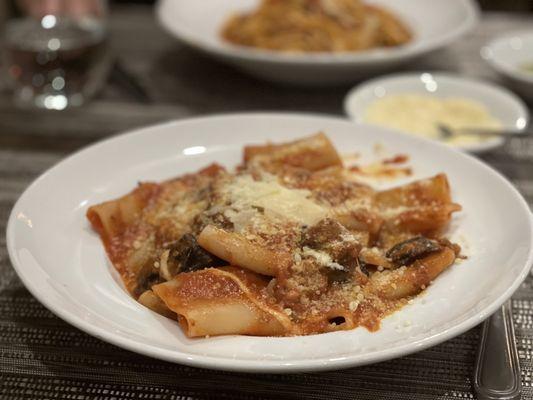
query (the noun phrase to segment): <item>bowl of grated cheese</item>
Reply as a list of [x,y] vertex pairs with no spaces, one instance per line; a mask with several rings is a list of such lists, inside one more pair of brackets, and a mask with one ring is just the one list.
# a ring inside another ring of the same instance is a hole
[[444,125],[454,130],[460,130],[465,128],[484,129],[488,131],[509,130],[524,130],[529,122],[529,114],[527,108],[521,100],[510,91],[492,84],[447,74],[426,72],[414,74],[395,74],[368,81],[352,89],[346,96],[344,104],[346,114],[356,122],[383,126],[430,139],[436,140],[465,151],[474,152],[483,152],[499,146],[504,143],[504,135],[484,135],[460,134],[444,137],[439,130],[439,125]]

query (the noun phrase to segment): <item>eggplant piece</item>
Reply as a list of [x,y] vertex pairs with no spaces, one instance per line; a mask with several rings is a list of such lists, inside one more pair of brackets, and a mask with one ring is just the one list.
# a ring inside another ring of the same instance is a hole
[[394,264],[398,266],[411,264],[414,261],[431,253],[441,250],[442,248],[436,241],[428,239],[422,236],[417,236],[397,244],[390,248],[386,253],[386,257],[390,258]]
[[185,234],[178,241],[171,244],[168,249],[162,254],[161,259],[160,274],[165,280],[169,280],[178,274],[184,272],[190,272],[206,268],[227,265],[228,263],[205,250],[198,244],[194,235],[190,234]]
[[185,248],[175,256],[176,261],[180,264],[180,272],[190,272],[210,267],[227,265],[227,263],[204,249],[198,244],[195,237],[190,234],[185,234],[180,241]]
[[361,272],[363,274],[367,277],[371,276],[370,275],[370,273],[367,267],[368,264],[363,261],[359,259],[358,261],[358,265]]
[[348,281],[352,278],[353,272],[353,268],[346,267],[343,269],[336,269],[324,268],[324,270],[328,280],[328,284],[331,285],[334,283],[343,283]]
[[304,230],[301,245],[320,250],[327,249],[333,243],[338,242],[343,233],[348,233],[350,232],[338,222],[330,218],[326,218],[321,220],[314,225]]
[[313,249],[324,252],[330,256],[332,260],[338,266],[335,268],[325,267],[324,271],[328,278],[329,284],[346,282],[354,278],[354,273],[358,263],[358,257],[361,247],[360,243],[353,236],[350,231],[337,221],[326,217],[310,227],[305,228],[302,238],[301,245]]
[[357,264],[357,258],[361,249],[361,245],[352,234],[351,232],[338,222],[331,219],[327,218],[320,221],[313,226],[306,229],[303,234],[301,245],[309,247],[316,250],[325,252],[337,263],[352,270]]
[[136,289],[133,294],[135,298],[139,297],[142,293],[150,289],[153,285],[164,282],[164,280],[162,280],[160,275],[156,272],[152,272],[147,276],[141,279],[140,279],[138,287]]

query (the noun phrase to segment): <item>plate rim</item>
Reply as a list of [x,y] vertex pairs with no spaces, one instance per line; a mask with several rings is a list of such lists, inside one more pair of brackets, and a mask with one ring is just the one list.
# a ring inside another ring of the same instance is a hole
[[195,34],[184,28],[175,28],[166,16],[166,8],[174,0],[158,0],[155,7],[156,18],[161,26],[174,38],[191,47],[208,54],[212,54],[222,58],[243,61],[263,62],[281,65],[285,64],[314,65],[361,65],[377,63],[396,62],[416,57],[444,47],[452,43],[459,38],[473,30],[480,20],[480,6],[472,0],[455,0],[461,4],[465,12],[465,19],[456,29],[430,41],[421,41],[417,46],[407,46],[383,50],[377,49],[359,52],[353,52],[333,54],[327,52],[312,54],[287,54],[280,52],[235,45],[217,45],[198,38]]
[[[498,309],[504,302],[508,300],[527,276],[533,262],[533,243],[530,243],[526,262],[511,285],[482,311],[460,323],[444,330],[411,342],[396,346],[391,349],[381,349],[370,353],[323,359],[312,359],[291,361],[273,360],[237,359],[179,352],[169,352],[156,346],[131,339],[94,326],[85,320],[62,309],[56,308],[46,296],[39,292],[39,285],[35,284],[24,275],[22,265],[16,253],[15,225],[17,221],[15,213],[31,192],[40,182],[70,160],[82,153],[90,151],[109,142],[136,135],[146,135],[151,129],[186,123],[198,123],[204,120],[247,117],[252,118],[262,118],[266,117],[302,119],[313,118],[335,122],[350,123],[345,119],[334,116],[314,113],[270,112],[246,112],[242,113],[224,113],[174,120],[129,130],[96,142],[80,149],[53,165],[32,181],[18,198],[10,213],[6,230],[6,245],[13,268],[25,286],[34,297],[52,313],[68,323],[90,335],[126,350],[158,359],[195,367],[237,372],[270,373],[286,373],[335,370],[379,362],[411,354],[441,343],[461,334],[475,326]],[[511,191],[525,212],[529,215],[528,222],[531,237],[533,238],[533,216],[526,201],[514,186],[498,171],[472,156],[447,147],[424,138],[413,137],[407,134],[398,133],[402,136],[407,136],[412,140],[429,143],[434,146],[441,146],[469,160],[496,177]],[[382,130],[391,130],[379,127]]]

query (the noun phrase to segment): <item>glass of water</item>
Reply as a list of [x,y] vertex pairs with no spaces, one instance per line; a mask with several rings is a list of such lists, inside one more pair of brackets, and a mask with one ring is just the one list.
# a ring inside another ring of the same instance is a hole
[[104,84],[111,64],[107,36],[107,4],[105,0],[18,0],[16,4],[19,10],[19,17],[8,20],[5,26],[3,48],[3,66],[8,87],[12,90],[15,103],[20,106],[61,110],[71,106],[80,106]]

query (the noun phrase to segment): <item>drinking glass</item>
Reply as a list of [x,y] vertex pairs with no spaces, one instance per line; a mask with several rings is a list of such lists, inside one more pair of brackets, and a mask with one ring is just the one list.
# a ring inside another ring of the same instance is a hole
[[11,89],[15,103],[21,106],[61,110],[71,106],[79,106],[96,93],[105,81],[111,64],[107,36],[107,2],[103,0],[20,0],[15,3],[19,11],[18,16],[8,20],[5,25],[3,48],[3,65],[7,86]]

